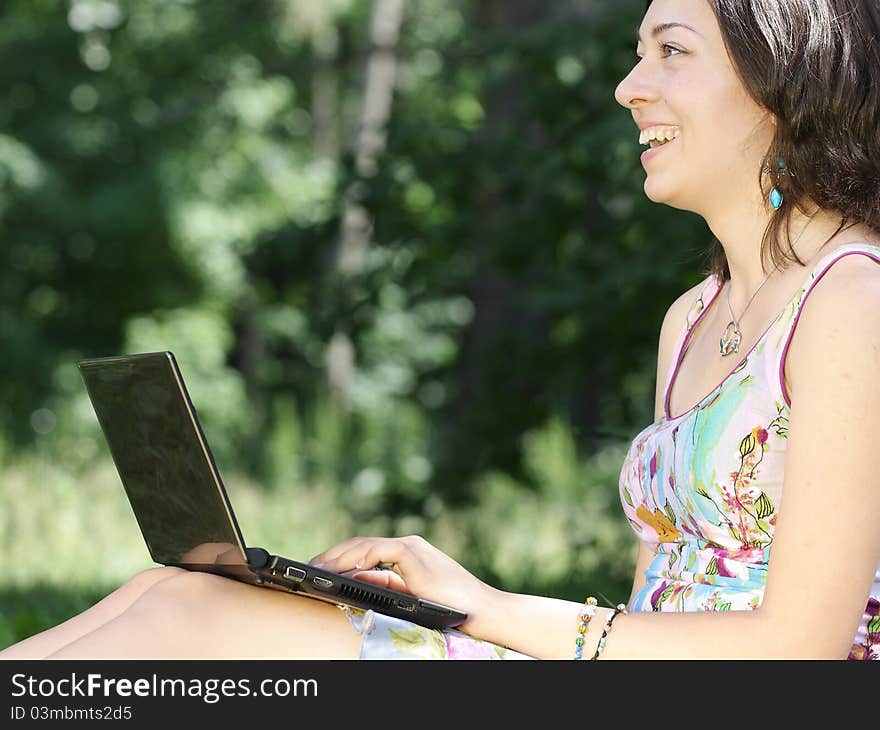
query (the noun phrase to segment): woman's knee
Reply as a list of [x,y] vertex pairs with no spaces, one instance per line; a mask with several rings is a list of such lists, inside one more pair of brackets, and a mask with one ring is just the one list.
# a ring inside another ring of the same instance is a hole
[[219,637],[227,639],[230,630],[235,631],[251,605],[246,590],[261,591],[263,590],[223,576],[195,571],[185,571],[156,584],[144,593],[129,611],[129,616],[145,628],[160,642],[167,642],[169,652],[191,652],[195,655],[212,650],[200,645],[200,642],[210,642]]
[[[353,658],[357,656],[361,638],[341,611],[331,604],[305,597],[262,588],[214,574],[185,571],[157,584],[143,595],[132,608],[132,616],[160,642],[168,642],[169,651],[200,653],[225,652],[231,656],[268,656]],[[261,628],[255,632],[256,627],[285,627],[280,641],[277,633]],[[275,637],[267,644],[267,636]]]
[[210,605],[210,579],[218,577],[180,569],[154,582],[142,592],[126,611],[126,617],[133,619],[142,627],[158,634],[186,633],[198,630],[205,605]]
[[124,583],[122,587],[139,592],[143,592],[158,583],[177,576],[188,571],[172,566],[162,566],[160,567],[146,569],[135,574]]
[[191,572],[184,569],[171,566],[164,566],[141,571],[133,576],[108,598],[117,597],[119,601],[124,601],[124,605],[131,606],[142,602],[151,595],[156,595],[162,588],[167,594],[167,585],[178,580]]
[[146,569],[134,574],[123,583],[92,607],[91,611],[109,611],[113,612],[121,610],[138,597],[158,583],[178,575],[184,569],[168,566]]
[[[157,583],[142,595],[136,607],[140,611],[149,612],[152,616],[181,623],[188,623],[207,631],[217,622],[232,620],[244,610],[262,612],[268,610],[277,610],[283,604],[289,611],[296,612],[294,604],[304,600],[311,605],[314,601],[297,597],[291,602],[291,596],[251,585],[226,577],[209,573],[185,570],[167,579]],[[279,603],[279,597],[286,599]]]
[[155,581],[141,597],[138,604],[148,604],[155,610],[160,610],[170,606],[178,615],[189,607],[199,611],[222,591],[228,579],[212,574],[176,568],[174,573],[166,576],[161,580]]

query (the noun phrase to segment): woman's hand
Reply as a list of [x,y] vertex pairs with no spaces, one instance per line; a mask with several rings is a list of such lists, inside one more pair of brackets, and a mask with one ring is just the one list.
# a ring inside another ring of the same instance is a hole
[[[468,613],[468,619],[457,628],[466,633],[475,626],[476,619],[488,614],[496,591],[466,570],[457,562],[419,536],[407,536],[398,538],[368,537],[355,537],[332,547],[311,559],[309,563],[319,568],[338,573],[345,573],[355,578],[381,587],[412,594]],[[377,567],[390,569],[376,570]]]

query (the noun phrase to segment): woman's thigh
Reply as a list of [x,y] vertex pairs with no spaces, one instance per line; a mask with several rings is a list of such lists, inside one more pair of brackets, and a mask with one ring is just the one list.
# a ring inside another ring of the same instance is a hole
[[96,657],[113,657],[250,658],[259,657],[310,658],[357,658],[361,637],[352,627],[346,615],[335,605],[293,594],[255,586],[211,574],[185,572],[154,585],[118,617],[53,654],[51,658]]
[[42,658],[60,649],[66,645],[95,630],[117,617],[147,591],[158,583],[186,572],[183,568],[169,567],[159,567],[145,570],[136,574],[121,586],[89,608],[52,628],[18,642],[0,652],[0,659],[26,658]]

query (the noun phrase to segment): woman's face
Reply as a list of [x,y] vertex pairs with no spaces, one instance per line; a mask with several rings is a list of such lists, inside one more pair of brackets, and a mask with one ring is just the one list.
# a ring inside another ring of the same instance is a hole
[[615,91],[617,102],[631,110],[637,127],[634,134],[660,126],[676,138],[655,150],[647,147],[641,160],[646,172],[645,193],[651,200],[699,213],[706,217],[751,190],[759,201],[758,171],[774,134],[773,117],[750,98],[730,62],[714,13],[706,0],[654,0],[640,25],[637,52],[640,60]]

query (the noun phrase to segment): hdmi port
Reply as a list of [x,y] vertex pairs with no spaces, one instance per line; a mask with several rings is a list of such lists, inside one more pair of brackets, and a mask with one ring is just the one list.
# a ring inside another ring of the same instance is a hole
[[398,600],[397,603],[398,607],[406,611],[412,612],[415,611],[415,604],[402,600]]

